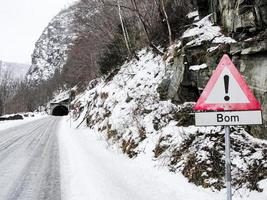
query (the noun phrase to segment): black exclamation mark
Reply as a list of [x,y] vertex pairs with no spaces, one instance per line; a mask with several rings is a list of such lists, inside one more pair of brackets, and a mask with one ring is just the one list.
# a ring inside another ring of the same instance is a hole
[[[229,84],[229,77],[230,76],[226,75],[225,74],[224,79],[225,93],[228,94]],[[227,94],[224,98],[225,101],[229,101],[230,99],[230,98]]]

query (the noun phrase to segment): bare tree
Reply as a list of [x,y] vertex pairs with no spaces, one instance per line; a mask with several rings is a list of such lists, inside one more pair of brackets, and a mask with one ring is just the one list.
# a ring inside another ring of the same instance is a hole
[[171,27],[169,22],[168,15],[165,8],[164,0],[161,0],[161,4],[165,19],[168,29],[169,39],[169,45],[173,44],[172,43],[172,34]]
[[11,88],[12,86],[11,72],[7,71],[2,72],[1,70],[0,79],[0,115],[5,114],[6,114],[6,104],[8,100],[11,96],[12,92]]
[[128,52],[128,56],[131,57],[131,52],[129,42],[129,37],[127,33],[126,26],[125,28],[124,24],[121,11],[120,0],[117,0],[118,9],[119,17],[120,17],[120,21],[122,29],[125,42],[125,44],[127,48]]

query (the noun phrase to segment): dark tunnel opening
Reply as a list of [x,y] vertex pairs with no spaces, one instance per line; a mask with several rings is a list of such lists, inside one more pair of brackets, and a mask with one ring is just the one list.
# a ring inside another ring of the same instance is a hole
[[57,106],[53,109],[52,114],[54,116],[63,116],[68,115],[69,111],[67,107],[62,105],[59,105]]

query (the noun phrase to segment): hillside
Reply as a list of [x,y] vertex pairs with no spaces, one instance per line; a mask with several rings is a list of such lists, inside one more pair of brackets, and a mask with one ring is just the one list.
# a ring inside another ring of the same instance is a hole
[[[154,55],[149,49],[144,49],[138,53],[139,61],[133,60],[123,65],[117,75],[115,75],[110,81],[98,80],[96,85],[92,83],[85,92],[77,96],[73,103],[74,109],[72,113],[74,126],[78,126],[85,119],[86,125],[98,135],[101,139],[106,141],[110,149],[120,149],[120,152],[132,158],[146,157],[154,161],[154,165],[166,168],[178,175],[182,173],[191,182],[206,188],[211,188],[216,191],[224,189],[224,130],[220,127],[195,127],[192,112],[192,106],[195,104],[190,102],[176,105],[168,101],[162,101],[157,90],[159,84],[164,78],[166,72],[165,63],[162,57]],[[245,192],[247,194],[248,190],[264,191],[254,196],[247,195],[249,199],[259,197],[265,197],[267,188],[265,183],[267,166],[263,163],[267,156],[267,145],[266,141],[256,139],[251,136],[241,127],[233,127],[231,135],[232,151],[232,162],[233,184],[237,193]],[[247,197],[240,195],[242,199]],[[76,112],[81,109],[81,113]]]

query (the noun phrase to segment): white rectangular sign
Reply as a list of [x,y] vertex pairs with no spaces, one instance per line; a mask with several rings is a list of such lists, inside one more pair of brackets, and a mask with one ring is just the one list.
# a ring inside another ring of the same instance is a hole
[[196,126],[205,126],[234,125],[245,125],[262,124],[262,114],[261,110],[257,110],[255,111],[235,111],[215,112],[199,112],[195,113],[195,122]]

